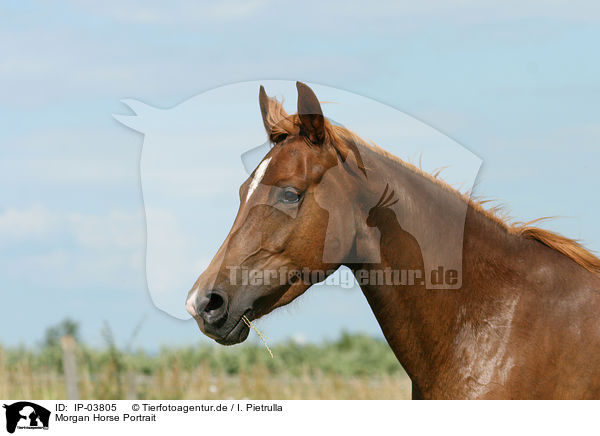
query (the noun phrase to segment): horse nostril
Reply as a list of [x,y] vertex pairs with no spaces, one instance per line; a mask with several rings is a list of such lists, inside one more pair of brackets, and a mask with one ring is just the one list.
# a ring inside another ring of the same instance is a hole
[[212,290],[197,299],[196,312],[206,323],[213,324],[221,322],[226,319],[228,300],[226,293],[216,290]]
[[219,294],[213,293],[209,295],[209,300],[204,309],[204,312],[210,313],[216,311],[222,307],[224,303],[224,300]]

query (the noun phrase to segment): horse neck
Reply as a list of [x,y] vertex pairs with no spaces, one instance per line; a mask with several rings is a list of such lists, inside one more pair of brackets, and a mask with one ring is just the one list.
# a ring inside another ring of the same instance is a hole
[[[483,295],[490,289],[495,289],[496,276],[485,273],[486,265],[494,265],[495,271],[512,270],[516,267],[506,254],[517,241],[499,224],[470,207],[464,213],[464,199],[454,192],[401,164],[379,155],[370,149],[363,152],[371,174],[381,174],[395,188],[401,185],[404,191],[397,206],[401,209],[406,206],[425,228],[437,226],[445,220],[460,219],[464,221],[462,288],[458,290],[431,290],[422,285],[361,283],[361,287],[391,347],[413,382],[413,389],[418,393],[425,393],[441,380],[447,385],[454,381],[460,385],[460,367],[465,365],[466,354],[461,352],[477,345],[471,341],[478,337],[477,327],[488,328],[482,321],[491,319],[505,322],[518,298],[514,293],[509,295],[498,291],[491,295]],[[379,264],[352,264],[351,269],[423,269],[423,257],[417,240],[402,228],[402,223],[389,217],[395,214],[384,213],[376,222],[381,235],[380,245],[381,255]],[[364,193],[366,204],[374,204],[381,193],[365,189]],[[419,196],[430,199],[424,204],[413,200]],[[473,330],[465,334],[465,325]],[[411,206],[403,205],[407,200]]]

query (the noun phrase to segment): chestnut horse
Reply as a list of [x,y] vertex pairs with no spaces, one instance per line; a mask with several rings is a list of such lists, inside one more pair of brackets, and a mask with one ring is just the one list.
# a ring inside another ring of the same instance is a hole
[[[186,307],[204,333],[224,345],[244,342],[250,330],[243,317],[253,321],[290,302],[344,264],[353,272],[365,270],[423,270],[423,238],[417,238],[407,229],[406,220],[413,219],[432,234],[442,234],[449,222],[463,221],[461,289],[429,290],[422,280],[360,283],[363,292],[389,344],[412,381],[413,399],[599,399],[600,391],[600,260],[573,240],[533,226],[509,224],[439,180],[364,141],[345,128],[333,124],[324,117],[318,99],[309,87],[298,82],[298,112],[288,116],[280,102],[267,96],[262,86],[258,97],[266,132],[273,146],[250,177],[240,188],[240,207],[231,230],[206,271],[202,273],[188,295]],[[298,274],[286,280],[289,271],[320,272],[299,280]]]

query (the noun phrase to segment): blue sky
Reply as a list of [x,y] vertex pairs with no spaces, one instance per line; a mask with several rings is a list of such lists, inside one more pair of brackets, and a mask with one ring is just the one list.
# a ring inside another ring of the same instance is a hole
[[[153,350],[162,344],[185,344],[204,341],[193,322],[174,320],[153,307],[147,292],[144,274],[144,217],[138,168],[143,137],[114,121],[111,114],[128,112],[119,100],[131,97],[165,109],[209,89],[234,82],[264,79],[301,80],[336,87],[380,101],[419,119],[454,139],[484,160],[475,193],[501,200],[519,221],[552,215],[560,216],[543,226],[581,240],[592,249],[600,250],[597,165],[600,161],[600,61],[596,53],[600,36],[600,5],[591,1],[517,1],[493,2],[468,0],[457,2],[330,2],[278,3],[266,1],[242,2],[100,2],[76,1],[57,4],[22,1],[3,2],[0,8],[0,288],[3,300],[0,319],[0,343],[35,343],[47,326],[69,316],[81,322],[85,339],[98,344],[101,324],[106,320],[123,343],[140,319],[145,319],[137,344]],[[315,340],[336,337],[341,329],[379,334],[378,327],[362,296],[358,292],[328,290],[326,295],[313,292],[263,322],[261,327],[276,340],[294,336]]]

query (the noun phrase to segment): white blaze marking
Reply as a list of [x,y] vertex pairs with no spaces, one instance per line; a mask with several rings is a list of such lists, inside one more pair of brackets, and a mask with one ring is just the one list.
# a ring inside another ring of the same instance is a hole
[[189,314],[193,316],[194,317],[197,315],[196,310],[195,303],[198,292],[198,288],[196,288],[189,297],[186,302],[186,308]]
[[256,189],[264,176],[265,173],[271,159],[271,156],[261,162],[257,169],[256,168],[255,173],[248,190],[246,201],[246,203]]

